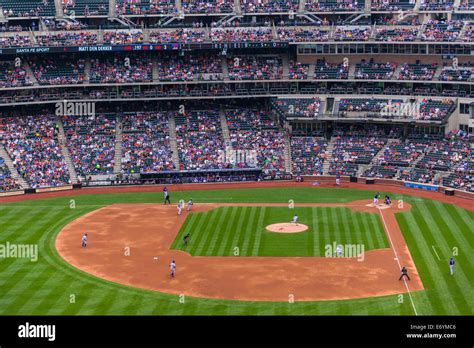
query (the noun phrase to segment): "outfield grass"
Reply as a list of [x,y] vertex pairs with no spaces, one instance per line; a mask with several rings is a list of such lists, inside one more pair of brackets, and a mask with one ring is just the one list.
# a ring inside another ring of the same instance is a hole
[[[161,202],[162,194],[158,192],[102,195],[88,195],[12,203],[0,205],[0,243],[34,243],[39,245],[40,255],[37,263],[21,259],[0,259],[0,315],[9,315],[289,315],[413,315],[414,311],[408,297],[400,304],[398,295],[346,301],[337,301],[282,303],[212,300],[187,298],[185,304],[180,304],[177,296],[127,287],[93,277],[70,266],[59,257],[54,248],[55,237],[62,227],[79,216],[105,205],[119,203]],[[473,289],[474,267],[472,257],[474,253],[474,213],[453,206],[419,198],[391,195],[396,199],[404,199],[413,205],[413,210],[396,215],[400,224],[426,289],[412,294],[419,315],[442,315],[474,314],[474,293]],[[216,191],[171,192],[172,200],[193,198],[195,202],[286,202],[290,199],[300,202],[344,202],[360,199],[370,199],[374,193],[369,191],[334,189],[283,188],[279,189],[251,189]],[[446,259],[454,246],[459,248],[455,277],[450,276]],[[70,208],[70,200],[74,198],[75,208]],[[440,261],[433,251],[432,244],[439,255]],[[71,301],[71,295],[75,295],[75,302]]]
[[[348,208],[334,207],[296,207],[292,209],[285,207],[237,207],[225,206],[205,212],[191,213],[186,220],[171,247],[182,250],[197,256],[234,256],[234,247],[239,248],[239,256],[325,256],[325,245],[342,244],[363,244],[365,250],[388,248],[389,246],[379,215],[371,213],[356,212]],[[299,216],[298,222],[309,227],[307,231],[293,234],[274,233],[266,231],[265,226],[276,223],[289,222],[295,213]],[[189,233],[190,237],[188,245],[184,246],[183,237]]]

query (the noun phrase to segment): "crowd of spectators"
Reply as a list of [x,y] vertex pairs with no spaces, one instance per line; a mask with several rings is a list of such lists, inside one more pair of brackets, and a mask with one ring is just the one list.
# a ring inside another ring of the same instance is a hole
[[0,156],[0,193],[5,192],[12,191],[20,189],[20,185],[16,182],[12,176],[10,171],[7,166],[4,159]]
[[14,166],[18,172],[28,183],[33,188],[60,186],[66,184],[70,183],[69,173],[58,143],[57,136],[58,131],[53,116],[48,116],[38,115],[36,116],[10,117],[0,118],[0,142],[4,143],[7,152],[11,158]]
[[305,10],[312,12],[327,12],[342,11],[346,11],[362,9],[364,5],[364,1],[352,0],[305,0]]
[[309,69],[309,65],[294,61],[290,61],[289,64],[289,71],[288,78],[294,80],[300,80],[307,79],[308,77]]
[[222,80],[223,78],[222,63],[220,57],[209,55],[188,55],[183,57],[165,56],[158,60],[158,73],[160,81],[178,81],[207,80]]
[[37,81],[43,85],[54,85],[77,84],[83,83],[85,79],[85,59],[70,58],[66,56],[60,56],[59,59],[54,59],[48,56],[35,56],[29,59],[29,64]]
[[50,16],[55,16],[55,5],[54,0],[31,0],[27,2],[18,1],[18,2],[9,1],[3,4],[1,3],[4,17],[27,17]]
[[55,47],[60,46],[74,46],[93,45],[97,45],[97,34],[93,32],[82,31],[80,32],[68,32],[48,33],[44,33],[40,35],[36,35],[36,39],[39,46],[51,46]]
[[0,48],[5,48],[24,47],[28,47],[32,46],[30,38],[28,35],[24,35],[14,34],[16,35],[8,36],[1,36],[0,39]]
[[147,1],[139,0],[116,0],[116,10],[117,14],[122,15],[128,15],[165,14],[170,14],[177,13],[177,8],[174,0],[151,0]]
[[368,41],[371,35],[371,31],[370,28],[362,28],[364,27],[356,28],[349,28],[339,27],[335,30],[334,35],[334,41]]
[[452,114],[455,109],[455,105],[454,100],[450,99],[437,100],[431,99],[423,99],[420,104],[419,115],[416,115],[415,118],[426,120],[441,120],[445,119]]
[[449,42],[456,41],[460,35],[464,22],[460,20],[445,21],[443,20],[431,20],[425,25],[425,29],[421,35],[421,39],[424,41]]
[[280,115],[286,119],[287,118],[295,117],[298,118],[316,118],[320,114],[321,104],[321,100],[318,98],[279,98],[272,101],[272,105]]
[[184,13],[200,14],[209,13],[229,13],[233,12],[234,4],[234,0],[183,0],[181,2]]
[[91,116],[62,116],[63,125],[72,162],[78,175],[86,178],[90,175],[105,174],[112,174],[114,166],[115,142],[116,122],[116,118],[115,114],[99,114]]
[[391,79],[394,73],[397,66],[395,63],[389,63],[391,62],[383,63],[376,63],[372,57],[369,61],[363,60],[362,59],[361,63],[356,65],[355,76],[356,79],[371,79],[369,80]]
[[339,111],[346,112],[379,112],[390,102],[386,99],[364,98],[344,98],[339,101]]
[[223,136],[220,121],[219,111],[211,110],[209,111],[192,111],[183,115],[176,115],[176,122],[177,144],[181,169],[191,170],[206,169],[222,169],[227,167],[222,158],[222,152],[225,148]]
[[444,81],[462,81],[466,82],[470,81],[474,81],[474,68],[462,69],[455,69],[457,70],[450,68],[446,69],[443,69],[439,77],[439,80]]
[[159,30],[151,31],[149,34],[149,43],[153,44],[174,43],[196,43],[203,42],[206,34],[204,30],[195,29],[191,29],[181,28],[183,29],[170,30],[172,31],[166,30],[167,31]]
[[282,58],[275,56],[269,57],[265,56],[232,56],[234,57],[229,57],[227,62],[229,75],[230,80],[272,80],[281,79],[283,72]]
[[325,30],[321,30],[317,28],[281,28],[280,26],[277,30],[277,34],[281,41],[296,42],[324,42],[329,40],[329,31]]
[[150,56],[122,56],[95,58],[91,58],[90,83],[120,83],[143,82],[152,80],[152,64]]
[[292,171],[294,175],[323,175],[323,165],[326,158],[327,141],[322,138],[307,136],[295,136],[291,138]]
[[258,42],[273,41],[273,33],[271,28],[267,28],[261,27],[263,28],[212,28],[211,30],[210,37],[213,42]]
[[297,11],[299,6],[299,0],[241,0],[241,7],[243,12],[250,13],[271,13],[280,12]]
[[435,74],[439,64],[421,64],[423,63],[410,64],[404,63],[406,64],[402,64],[399,75],[398,76],[398,80],[432,80]]
[[454,5],[454,1],[452,0],[421,0],[420,5],[420,10],[429,11],[437,10],[450,11],[453,9]]
[[323,59],[318,59],[316,63],[315,71],[314,76],[315,79],[347,79],[349,71],[349,65],[342,63],[331,63]]
[[158,172],[164,170],[174,170],[174,165],[172,159],[172,151],[170,146],[169,131],[169,113],[165,112],[140,112],[136,113],[127,113],[122,116],[122,128],[123,132],[122,139],[122,154],[121,167],[122,173],[131,174]]
[[413,0],[373,0],[371,4],[371,9],[377,11],[395,11],[412,9],[415,5],[415,1]]
[[375,35],[375,41],[396,42],[411,42],[416,41],[418,34],[418,28],[402,28],[398,27],[396,28],[385,28],[377,29]]
[[[256,156],[249,156],[250,159],[256,160],[257,166],[263,169],[266,174],[273,174],[285,171],[285,161],[284,157],[285,145],[285,141],[283,133],[279,130],[277,126],[265,112],[251,109],[238,108],[225,113],[230,134],[230,139],[233,150],[242,151],[250,153],[256,152]],[[247,162],[236,164],[240,167],[251,167],[256,165]]]
[[30,86],[34,84],[32,80],[23,66],[15,66],[15,62],[11,61],[0,61],[0,87],[4,87],[8,88],[15,87]]
[[104,43],[115,45],[140,44],[143,43],[144,36],[142,30],[129,30],[127,31],[122,30],[118,31],[105,31],[103,34],[103,39]]

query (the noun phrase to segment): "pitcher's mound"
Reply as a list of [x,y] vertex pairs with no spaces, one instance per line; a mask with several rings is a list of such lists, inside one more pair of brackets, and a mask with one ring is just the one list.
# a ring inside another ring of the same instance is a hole
[[287,223],[276,223],[278,224],[273,224],[266,226],[266,229],[271,232],[284,233],[297,233],[305,231],[308,229],[308,226],[303,224],[297,223],[299,224]]

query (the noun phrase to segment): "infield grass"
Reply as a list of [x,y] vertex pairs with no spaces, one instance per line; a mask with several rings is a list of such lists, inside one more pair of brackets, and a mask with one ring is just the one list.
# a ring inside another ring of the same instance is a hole
[[[177,296],[133,288],[99,279],[74,268],[59,257],[54,247],[55,238],[61,228],[76,218],[101,207],[115,203],[139,203],[162,202],[162,192],[154,193],[130,193],[102,195],[87,195],[4,204],[0,204],[0,243],[33,243],[39,246],[39,260],[35,263],[25,259],[0,259],[0,315],[414,315],[413,307],[407,296],[391,296],[343,301],[302,302],[288,303],[228,301],[187,298],[185,304],[180,304]],[[426,289],[412,294],[417,313],[423,315],[474,315],[474,291],[473,287],[474,271],[474,213],[451,205],[414,197],[391,195],[395,199],[403,199],[412,204],[413,210],[396,215]],[[296,187],[276,189],[253,189],[171,192],[172,201],[193,198],[195,202],[270,202],[286,203],[291,199],[300,202],[344,202],[361,199],[371,200],[374,192],[358,190]],[[457,247],[455,276],[449,274],[447,259],[454,251]],[[228,239],[226,243],[215,241],[212,253],[220,245],[227,245]],[[71,209],[72,198],[76,208]]]
[[[377,214],[356,212],[348,208],[334,207],[296,207],[292,209],[285,207],[236,207],[227,206],[214,209],[206,212],[190,213],[171,247],[182,250],[197,256],[234,256],[235,247],[239,249],[239,256],[325,256],[325,245],[344,244],[356,244],[363,245],[365,250],[388,248],[389,245],[380,219]],[[298,223],[304,224],[309,227],[307,231],[289,234],[270,232],[266,230],[266,226],[275,223],[290,222],[294,214],[299,215]],[[183,236],[189,233],[190,238],[187,247],[183,242]]]

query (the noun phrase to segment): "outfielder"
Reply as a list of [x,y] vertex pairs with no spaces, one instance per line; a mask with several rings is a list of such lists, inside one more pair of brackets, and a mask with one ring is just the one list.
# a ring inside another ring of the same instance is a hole
[[454,275],[454,268],[455,262],[453,257],[451,257],[449,261],[450,274],[453,275]]

